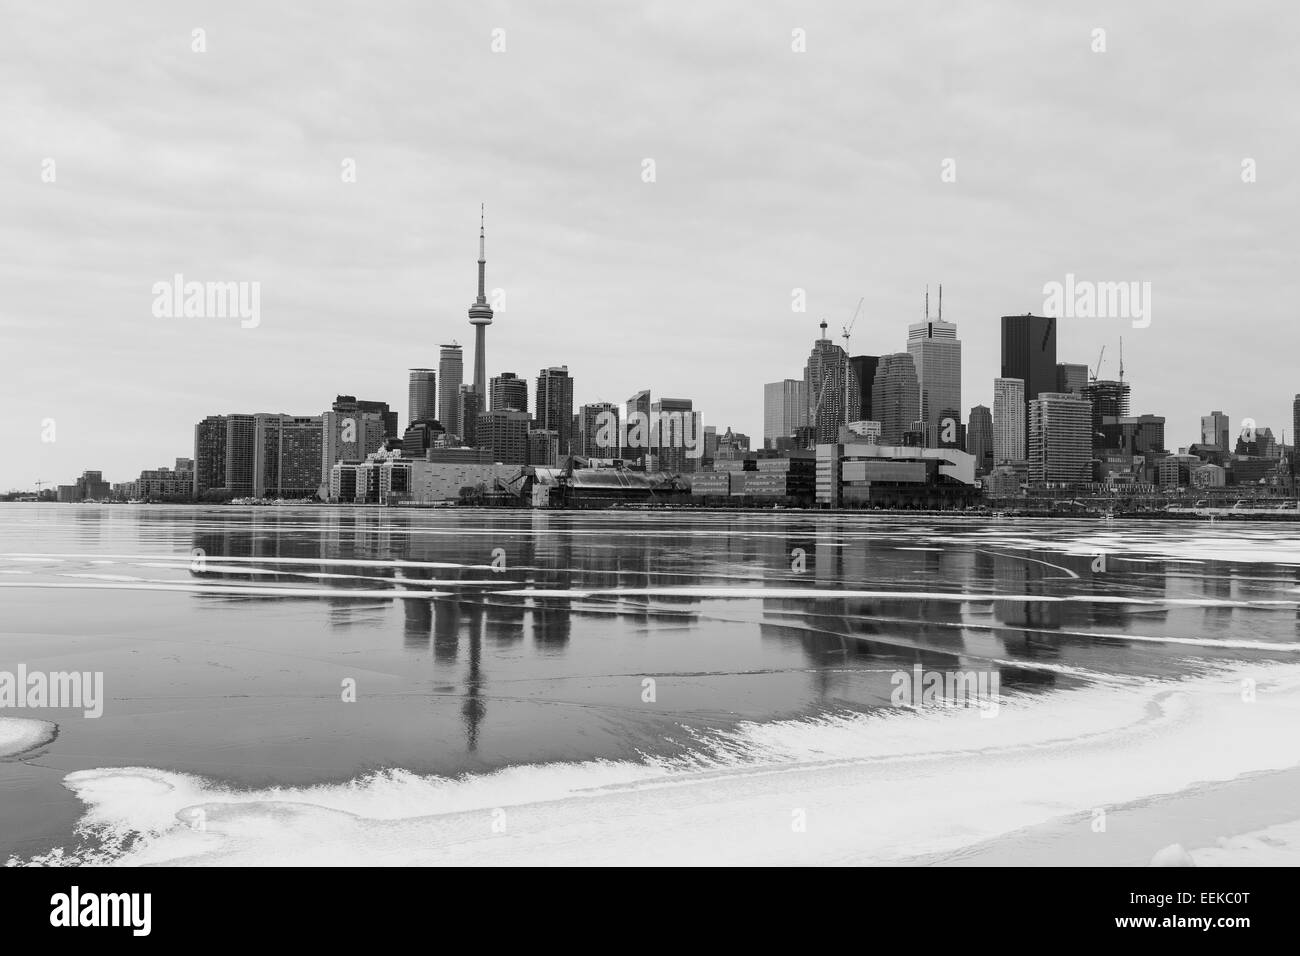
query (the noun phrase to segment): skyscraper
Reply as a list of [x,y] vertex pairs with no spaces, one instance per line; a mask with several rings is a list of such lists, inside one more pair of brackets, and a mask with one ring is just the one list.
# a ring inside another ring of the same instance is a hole
[[[1208,415],[1201,417],[1201,432],[1200,443],[1206,445],[1214,445],[1226,452],[1232,452],[1229,443],[1229,420],[1227,415],[1220,411],[1215,410]],[[1297,396],[1297,402],[1300,402],[1300,396]]]
[[1296,471],[1295,467],[1296,457],[1296,450],[1300,448],[1300,394],[1296,394],[1293,400],[1293,429],[1291,437],[1292,458],[1291,470],[1292,482],[1294,483],[1296,479]]
[[977,475],[988,474],[994,466],[993,431],[993,419],[989,407],[978,405],[971,408],[969,415],[969,424],[967,435],[966,451],[974,457]]
[[926,423],[926,446],[937,447],[942,444],[951,444],[952,440],[942,441],[944,431],[940,424],[946,413],[956,410],[952,433],[960,422],[961,392],[961,344],[957,337],[956,324],[942,320],[941,292],[938,320],[927,320],[909,325],[907,351],[913,358],[919,384],[921,406],[920,416]]
[[702,453],[704,437],[701,414],[693,410],[693,402],[689,399],[664,398],[651,404],[651,416],[654,426],[651,430],[655,466],[658,470],[676,474],[691,472]]
[[470,447],[482,447],[478,439],[477,426],[482,409],[483,395],[474,389],[472,385],[462,384],[459,389],[457,400],[458,404],[459,420],[457,427],[457,432],[464,445]]
[[1130,416],[1130,383],[1116,380],[1096,380],[1085,385],[1081,394],[1091,404],[1092,428],[1092,446],[1097,457],[1101,458],[1104,451],[1118,449],[1122,443],[1120,419]]
[[[816,340],[805,367],[804,378],[809,409],[808,417],[809,425],[813,426],[816,443],[833,443],[837,441],[840,427],[847,423],[846,409],[857,409],[860,401],[856,383],[848,371],[848,359],[843,349],[826,338],[827,322],[820,322],[821,338]],[[845,381],[846,374],[849,381],[846,407]]]
[[293,416],[277,414],[260,414],[256,416],[254,449],[253,496],[283,499],[315,497],[322,484],[322,464],[324,429],[322,416]]
[[478,262],[478,292],[476,300],[468,309],[469,323],[475,327],[475,360],[473,386],[475,391],[482,397],[486,397],[485,329],[493,320],[493,311],[487,302],[485,291],[485,245],[484,212],[481,207],[480,244],[480,252]]
[[[1001,378],[1022,380],[1024,389],[1025,421],[1027,421],[1028,402],[1043,392],[1053,392],[1056,388],[1056,318],[1027,314],[1022,316],[1003,316],[1001,320]],[[1024,460],[1024,449],[1015,459]]]
[[337,462],[360,462],[383,446],[386,436],[386,430],[382,414],[357,410],[355,400],[350,403],[336,401],[333,408],[322,415],[322,443],[319,467],[322,483],[327,483],[333,466]]
[[495,410],[511,409],[524,412],[528,412],[528,393],[526,380],[519,378],[512,372],[503,372],[498,376],[492,377],[490,385],[490,409]]
[[787,378],[784,381],[764,384],[764,448],[774,448],[776,439],[790,437],[796,429],[807,424],[808,403],[805,381]]
[[436,372],[427,368],[409,369],[408,396],[408,425],[418,421],[436,420]]
[[994,381],[993,431],[994,465],[1000,465],[1007,462],[1020,462],[1025,460],[1026,448],[1026,406],[1024,400],[1024,381],[1013,378],[999,378]]
[[1091,441],[1092,413],[1087,400],[1076,394],[1045,392],[1029,402],[1028,451],[1029,481],[1036,483],[1075,483],[1091,480],[1092,445]]
[[225,489],[233,497],[249,497],[253,495],[254,481],[254,466],[257,416],[249,414],[235,414],[227,416],[226,463]]
[[459,394],[463,379],[463,366],[462,347],[454,342],[440,345],[438,402],[437,417],[448,433],[459,437],[461,420]]
[[851,356],[850,361],[851,371],[855,378],[859,394],[859,405],[853,420],[860,421],[873,421],[872,392],[875,374],[879,364],[879,357],[869,355]]
[[386,402],[359,400],[350,395],[338,395],[332,407],[333,411],[347,415],[368,414],[374,414],[379,416],[383,424],[383,433],[385,437],[395,439],[400,437],[398,429],[398,413],[391,410]]
[[572,453],[573,392],[573,382],[566,365],[542,369],[538,375],[536,387],[535,418],[537,428],[553,430],[558,432],[561,458]]
[[880,422],[880,445],[901,445],[906,434],[920,415],[920,390],[913,359],[908,352],[886,354],[880,357],[873,381],[872,408],[873,420]]
[[651,393],[648,388],[637,392],[627,400],[625,421],[627,442],[623,455],[628,461],[644,465],[649,448],[648,422],[651,406]]
[[216,492],[224,488],[226,468],[227,416],[209,416],[196,424],[195,429],[193,484],[192,494],[195,499],[200,499],[209,491]]
[[598,458],[622,458],[623,452],[619,446],[620,438],[619,422],[620,418],[618,406],[613,403],[603,402],[582,405],[578,412],[579,427],[577,439],[577,454],[585,457]]

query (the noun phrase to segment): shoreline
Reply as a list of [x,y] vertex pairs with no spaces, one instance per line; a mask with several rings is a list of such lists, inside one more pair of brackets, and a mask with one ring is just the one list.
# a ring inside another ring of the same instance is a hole
[[641,513],[677,512],[687,514],[750,515],[788,514],[799,517],[830,515],[843,516],[903,516],[959,518],[986,520],[1012,519],[1105,522],[1119,520],[1210,523],[1227,522],[1300,522],[1300,510],[1286,513],[1290,509],[1257,514],[1247,510],[1234,514],[1221,513],[1210,515],[1167,511],[1071,512],[999,510],[862,508],[854,509],[786,506],[772,507],[739,506],[735,507],[693,506],[673,503],[593,508],[534,508],[523,506],[500,507],[477,505],[463,505],[453,502],[389,505],[287,500],[283,503],[269,501],[264,504],[234,504],[223,502],[40,502],[0,501],[0,504],[31,504],[115,507],[219,508],[235,510],[325,509],[345,511],[421,512],[440,511],[487,513],[587,514],[592,512]]
[[[1105,832],[1094,832],[1092,814],[1078,814],[1023,829],[949,853],[928,854],[906,862],[918,866],[1036,867],[1067,866],[1147,867],[1159,852],[1177,846],[1191,855],[1186,865],[1300,866],[1300,842],[1285,843],[1274,833],[1266,835],[1262,831],[1292,828],[1300,819],[1300,765],[1288,769],[1251,772],[1231,780],[1203,783],[1185,790],[1142,799],[1106,809]],[[1258,845],[1248,854],[1235,853],[1247,842],[1264,845],[1270,852],[1261,858]]]

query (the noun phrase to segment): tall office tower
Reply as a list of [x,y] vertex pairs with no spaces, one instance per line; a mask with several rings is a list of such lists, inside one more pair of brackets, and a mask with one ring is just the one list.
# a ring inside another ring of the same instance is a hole
[[195,499],[201,499],[208,491],[220,491],[225,486],[227,425],[227,416],[208,416],[195,425],[194,456],[192,494]]
[[324,416],[293,416],[278,414],[258,414],[256,418],[255,430],[253,496],[285,499],[315,497],[322,484],[322,460],[324,444]]
[[[1230,429],[1228,416],[1224,413],[1216,410],[1207,415],[1201,417],[1201,432],[1200,443],[1204,445],[1214,445],[1226,452],[1231,452],[1230,442]],[[1297,402],[1300,403],[1300,396],[1297,396]]]
[[850,358],[850,367],[857,384],[859,395],[859,404],[854,420],[861,421],[873,421],[872,393],[874,378],[880,362],[879,356],[861,355]]
[[806,384],[803,380],[787,379],[782,381],[764,384],[764,448],[773,448],[777,438],[787,438],[794,434],[795,430],[807,424],[807,401]]
[[481,396],[486,396],[485,329],[493,320],[493,311],[487,302],[485,292],[485,247],[484,214],[481,206],[480,249],[478,264],[478,293],[475,301],[468,310],[470,324],[475,327],[475,358],[473,388]]
[[1090,381],[1082,390],[1082,397],[1091,403],[1092,413],[1093,447],[1096,452],[1119,449],[1121,442],[1119,419],[1129,416],[1131,384],[1127,382],[1111,380]]
[[686,399],[664,398],[651,404],[651,419],[654,425],[651,431],[653,446],[651,450],[657,470],[677,474],[692,472],[703,450],[704,432],[701,413],[694,411],[692,400]]
[[989,407],[978,405],[971,408],[969,415],[969,426],[967,432],[967,441],[965,450],[974,457],[977,474],[982,475],[990,473],[994,465],[993,432],[993,419]]
[[651,393],[648,388],[637,392],[626,401],[625,429],[627,442],[623,455],[628,461],[645,465],[645,460],[649,450],[649,421],[651,402]]
[[512,372],[504,372],[492,378],[490,385],[490,409],[495,410],[504,410],[511,409],[524,412],[528,412],[528,393],[526,380],[519,378]]
[[1294,483],[1296,477],[1295,460],[1296,462],[1296,449],[1300,449],[1300,394],[1297,394],[1293,400],[1293,429],[1291,438],[1292,456],[1292,462],[1291,475]]
[[463,376],[463,366],[462,347],[454,342],[440,345],[438,376],[439,381],[437,419],[449,433],[459,436],[459,428],[461,419],[459,397]]
[[254,481],[254,465],[257,415],[234,414],[227,417],[226,462],[225,488],[232,497],[249,497],[253,495]]
[[477,425],[482,410],[482,395],[474,389],[472,385],[462,384],[459,389],[457,401],[457,407],[460,417],[456,430],[463,444],[468,447],[482,447],[478,440]]
[[1057,372],[1056,389],[1057,393],[1065,393],[1082,394],[1082,388],[1088,384],[1088,368],[1085,364],[1065,363],[1057,363]]
[[[505,409],[493,409],[478,414],[475,429],[478,447],[486,449],[491,453],[492,461],[504,464],[514,464],[523,465],[528,463],[530,417],[524,412]],[[470,386],[464,386],[470,394],[475,394]]]
[[418,368],[409,370],[408,395],[408,426],[418,421],[432,421],[437,419],[436,410],[436,374],[432,369]]
[[[932,321],[928,317],[923,321],[909,325],[907,351],[914,359],[921,396],[921,417],[926,423],[926,444],[932,448],[955,441],[956,425],[960,423],[961,392],[961,344],[957,337],[956,324],[942,320],[942,298],[940,289],[939,317]],[[945,413],[957,409],[950,439],[943,440],[944,430],[941,426]]]
[[566,365],[542,369],[538,376],[536,387],[535,420],[537,428],[553,430],[559,434],[561,457],[572,454],[573,383]]
[[1092,413],[1087,400],[1076,394],[1047,392],[1030,401],[1028,426],[1029,434],[1029,480],[1034,483],[1077,483],[1091,480],[1092,445],[1091,441]]
[[587,404],[580,407],[578,415],[579,424],[577,440],[578,452],[581,456],[591,458],[621,458],[623,453],[620,447],[620,418],[618,406],[614,403],[603,402]]
[[548,467],[559,467],[559,437],[556,431],[548,429],[530,429],[527,433],[527,454],[526,463],[531,466]]
[[1023,461],[1026,453],[1026,406],[1024,400],[1024,381],[1012,378],[999,378],[994,381],[993,438],[994,465]]
[[[826,337],[827,322],[820,322],[821,338],[816,340],[805,367],[804,378],[809,410],[808,421],[814,429],[816,443],[835,443],[838,439],[839,429],[847,423],[846,409],[859,409],[860,399],[855,378],[848,374],[848,358],[844,350]],[[847,397],[845,384],[846,374],[848,379]]]
[[[1024,403],[1027,422],[1028,402],[1042,393],[1056,391],[1056,318],[1028,314],[1021,316],[1003,316],[1001,320],[1001,378],[1020,379],[1024,384]],[[1023,460],[1026,452],[1022,451],[1016,460]]]
[[901,445],[906,434],[920,415],[920,390],[913,359],[908,352],[880,355],[873,382],[872,407],[873,420],[880,422],[880,445]]
[[359,400],[350,395],[338,395],[332,406],[332,410],[345,415],[370,414],[378,415],[383,423],[384,437],[389,438],[399,438],[398,425],[398,413],[391,410],[386,402]]

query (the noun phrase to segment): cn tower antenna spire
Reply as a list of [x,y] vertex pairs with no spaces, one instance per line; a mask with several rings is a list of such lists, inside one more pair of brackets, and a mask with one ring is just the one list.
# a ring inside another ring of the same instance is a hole
[[481,203],[480,240],[480,253],[478,261],[478,302],[485,302],[485,209],[485,204]]

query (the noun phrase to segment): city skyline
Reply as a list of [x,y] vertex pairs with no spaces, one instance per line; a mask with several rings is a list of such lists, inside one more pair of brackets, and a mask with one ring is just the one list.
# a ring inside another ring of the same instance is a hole
[[[488,372],[568,365],[577,383],[575,404],[623,401],[632,369],[654,367],[646,383],[659,395],[690,395],[709,423],[762,435],[761,385],[795,376],[823,318],[835,334],[865,296],[852,353],[889,354],[905,348],[905,325],[922,319],[922,288],[940,277],[962,339],[962,413],[992,402],[999,316],[1042,311],[1045,285],[1068,277],[1151,282],[1155,304],[1149,328],[1118,319],[1061,319],[1057,361],[1088,363],[1107,345],[1107,378],[1122,334],[1136,409],[1166,416],[1171,449],[1194,442],[1202,415],[1222,409],[1236,428],[1247,416],[1293,442],[1289,365],[1270,344],[1294,292],[1283,248],[1296,187],[1280,173],[1295,155],[1295,137],[1251,89],[1290,83],[1288,50],[1267,20],[1210,11],[1193,26],[1167,4],[1043,16],[997,11],[933,22],[905,7],[885,25],[846,4],[829,15],[694,9],[674,16],[595,9],[556,25],[537,11],[511,13],[506,52],[492,53],[490,24],[467,10],[447,13],[445,55],[428,57],[424,38],[397,29],[351,47],[347,19],[319,24],[321,44],[341,51],[329,69],[259,70],[294,15],[270,10],[265,36],[226,29],[228,12],[211,11],[207,53],[190,50],[191,22],[163,8],[126,10],[113,22],[92,22],[67,12],[19,10],[0,48],[0,75],[22,92],[6,144],[6,295],[0,310],[5,345],[0,490],[68,480],[90,467],[121,479],[185,453],[194,422],[217,411],[318,412],[341,390],[401,406],[406,368],[434,365],[438,343],[464,334],[469,224],[481,201],[494,206],[492,290],[500,288]],[[261,283],[262,320],[154,318],[151,287],[174,276]],[[70,40],[88,46],[124,78],[111,101],[87,95],[76,69],[37,87],[27,78]],[[580,74],[560,73],[545,99],[520,94],[531,76],[580,57],[629,76],[637,94],[591,89]],[[495,136],[474,147],[456,139],[462,101],[497,103]],[[164,149],[126,101],[151,102],[177,124]],[[403,91],[413,82],[445,93],[413,113]],[[75,378],[35,361],[55,341]],[[606,39],[632,24],[650,29],[632,46]],[[1090,50],[1090,33],[1103,20],[1111,42],[1103,54]],[[891,79],[904,55],[918,80],[902,87]],[[213,128],[248,131],[214,152]],[[742,387],[712,374],[725,355]],[[807,53],[791,51],[792,28],[807,30]],[[193,117],[185,105],[202,90],[208,110]],[[342,114],[354,117],[329,136],[319,131]],[[1243,159],[1258,163],[1257,180],[1243,182]],[[143,51],[168,82],[138,68]],[[804,290],[806,312],[792,311],[793,290]],[[1149,91],[1134,78],[1154,73],[1161,85]],[[41,180],[45,158],[58,166],[54,181]],[[41,441],[45,421],[55,422],[56,441]],[[942,180],[944,160],[955,160],[955,180]],[[1190,381],[1198,369],[1212,382],[1204,391]],[[655,180],[643,181],[644,160],[655,160]]]

